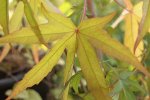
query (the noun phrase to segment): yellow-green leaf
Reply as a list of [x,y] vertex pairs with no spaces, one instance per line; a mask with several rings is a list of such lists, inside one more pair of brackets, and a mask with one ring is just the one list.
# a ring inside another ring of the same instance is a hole
[[145,74],[145,75],[150,76],[149,72],[145,69],[135,56],[132,54],[128,48],[124,46],[120,43],[119,42],[119,41],[112,39],[105,31],[101,31],[101,34],[100,32],[96,32],[92,34],[89,34],[93,32],[87,33],[83,33],[85,32],[81,30],[81,33],[90,40],[91,43],[97,48],[101,50],[106,54],[110,56],[114,57],[120,60],[128,63],[134,65],[137,69]]
[[0,0],[0,24],[2,25],[4,33],[7,34],[9,33],[9,30],[8,25],[9,21],[8,8],[8,0]]
[[39,41],[45,45],[46,45],[46,44],[43,37],[40,29],[36,20],[36,17],[35,17],[30,5],[27,0],[23,0],[24,5],[24,9],[26,17],[32,29],[37,37],[38,37]]
[[67,48],[67,52],[66,65],[64,71],[64,84],[67,82],[70,77],[71,74],[74,61],[74,58],[76,50],[76,37],[73,39],[72,40],[69,44],[68,42],[68,44],[66,48]]
[[[14,32],[8,35],[1,38],[0,39],[0,43],[15,43],[30,44],[37,43],[41,43],[38,38],[37,38],[35,34],[30,27],[26,27],[28,28],[22,28],[21,30],[17,31]],[[60,38],[66,34],[69,33],[73,32],[75,30],[68,29],[59,25],[55,24],[44,24],[39,26],[40,29],[45,42],[48,43],[50,41],[52,41]]]
[[22,20],[24,13],[24,4],[21,2],[20,1],[17,5],[17,6],[13,14],[11,19],[10,20],[9,25],[10,33],[15,31],[19,29],[21,25]]
[[43,0],[41,0],[41,5],[49,12],[55,12],[60,14],[61,13],[62,13],[51,1]]
[[77,46],[77,56],[78,56],[82,71],[84,76],[86,80],[90,91],[95,98],[95,100],[110,100],[109,96],[108,95],[108,88],[106,84],[105,78],[104,77],[103,72],[99,64],[99,62],[93,47],[91,45],[87,40],[79,35],[77,37],[78,48]]
[[[67,52],[66,65],[64,69],[64,85],[65,87],[66,83],[69,79],[71,77],[72,71],[74,60],[74,58],[76,50],[76,37],[74,37],[70,43],[69,42],[67,46],[66,49],[67,47]],[[69,84],[68,84],[63,93],[63,99],[61,100],[67,100],[68,96],[69,86]]]
[[149,30],[150,26],[150,0],[144,0],[143,9],[143,14],[141,22],[140,21],[138,36],[135,44],[134,51],[135,51],[140,42],[145,35]]
[[45,9],[43,5],[41,9],[46,18],[48,19],[49,23],[53,24],[54,23],[64,26],[69,29],[75,29],[75,25],[73,23],[70,18],[63,17],[63,15],[52,12],[48,12],[46,9],[46,7]]
[[[125,46],[127,46],[134,55],[134,52],[133,51],[135,42],[138,35],[138,26],[139,28],[138,21],[138,17],[133,14],[132,14],[128,13],[130,14],[125,15],[125,29],[124,42]],[[139,44],[135,53],[135,55],[140,61],[142,58],[142,56],[141,56],[143,52],[144,46],[143,42],[141,40],[141,43]]]
[[35,15],[37,15],[39,10],[39,5],[40,7],[41,0],[29,0],[30,5],[32,9],[33,10]]
[[105,25],[112,20],[112,19],[116,13],[115,12],[107,16],[100,18],[94,18],[86,20],[83,21],[83,23],[82,21],[78,27],[80,30],[88,31],[93,30],[98,30],[104,28]]
[[[22,2],[19,2],[17,5],[17,6],[11,19],[10,18],[9,27],[9,31],[12,32],[18,30],[21,24],[22,19],[24,12],[23,13],[24,9],[23,10],[24,6]],[[0,62],[2,62],[2,60],[6,57],[9,52],[11,48],[10,49],[10,44],[5,44],[5,45],[0,56]]]
[[45,57],[36,65],[27,73],[24,77],[16,86],[12,93],[7,99],[8,100],[9,100],[18,94],[22,91],[29,87],[31,87],[36,84],[38,84],[50,71],[51,73],[51,71],[54,66],[58,61],[64,50],[68,42],[69,43],[75,35],[71,34],[68,35],[67,35],[62,39],[57,42],[57,43]]

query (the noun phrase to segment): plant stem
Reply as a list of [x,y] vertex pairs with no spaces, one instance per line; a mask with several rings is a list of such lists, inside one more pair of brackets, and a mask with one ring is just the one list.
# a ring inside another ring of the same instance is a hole
[[83,11],[81,18],[80,22],[81,21],[82,22],[86,15],[87,5],[87,0],[84,0],[84,4]]
[[92,1],[94,0],[87,0],[87,5],[89,12],[90,10],[91,16],[90,15],[91,18],[96,16],[94,9],[93,2]]

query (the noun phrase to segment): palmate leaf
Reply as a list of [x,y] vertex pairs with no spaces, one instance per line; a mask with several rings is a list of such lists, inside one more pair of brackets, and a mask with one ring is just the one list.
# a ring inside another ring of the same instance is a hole
[[[89,92],[91,92],[96,100],[98,100],[101,98],[105,98],[105,100],[109,100],[110,98],[108,95],[109,91],[103,72],[99,64],[99,61],[97,56],[93,47],[100,49],[105,53],[111,56],[128,63],[134,65],[138,70],[142,72],[146,75],[150,76],[150,75],[147,71],[140,63],[134,55],[125,47],[122,44],[115,40],[110,37],[103,29],[106,24],[113,18],[114,14],[111,14],[105,17],[101,18],[97,18],[89,19],[84,21],[77,27],[72,23],[70,19],[66,18],[65,17],[58,14],[52,13],[45,14],[49,21],[48,23],[43,25],[39,25],[40,30],[44,40],[46,43],[51,41],[58,40],[49,53],[35,66],[34,66],[16,86],[10,97],[6,99],[9,100],[25,89],[39,83],[52,69],[53,67],[57,62],[59,58],[62,54],[65,48],[68,49],[66,66],[65,75],[69,76],[65,76],[65,80],[64,83],[68,80],[73,61],[74,55],[77,48],[77,53],[83,74],[83,75],[87,81],[88,86],[89,88]],[[41,43],[34,33],[31,28],[27,27],[26,28],[22,28],[22,29],[4,37],[0,38],[0,42],[3,43],[21,43],[28,44]]]

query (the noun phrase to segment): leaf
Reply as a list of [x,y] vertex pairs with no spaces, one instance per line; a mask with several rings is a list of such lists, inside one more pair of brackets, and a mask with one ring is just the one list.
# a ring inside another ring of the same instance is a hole
[[115,85],[111,93],[112,96],[116,96],[115,95],[120,93],[124,87],[124,85],[122,81],[120,79]]
[[[30,44],[41,43],[38,38],[37,38],[35,34],[30,27],[25,27],[27,28],[22,28],[21,30],[17,31],[14,32],[9,35],[8,35],[4,37],[0,38],[0,43],[15,43]],[[72,29],[68,29],[64,27],[60,26],[56,24],[42,24],[44,25],[39,25],[39,27],[40,29],[45,42],[48,43],[48,42],[56,40],[60,38],[66,34],[73,32],[73,30]]]
[[9,25],[10,33],[11,33],[19,29],[21,25],[22,20],[24,13],[24,4],[21,2],[20,1],[17,5],[17,6],[13,14],[11,19],[10,20]]
[[150,10],[150,0],[144,0],[143,9],[143,14],[142,19],[139,26],[138,36],[135,43],[134,50],[135,51],[140,42],[145,35],[149,30],[150,26],[150,18],[149,20],[150,16],[150,12],[149,14]]
[[0,57],[0,64],[9,52],[10,50],[10,45],[9,44],[5,44],[1,54]]
[[[69,53],[68,54],[67,61],[69,61],[67,64],[67,69],[64,75],[70,75],[66,73],[68,73],[70,69],[73,62],[73,58],[74,53],[70,53],[70,52],[74,52],[75,44],[77,41],[77,54],[81,68],[81,69],[86,80],[90,91],[96,100],[102,99],[106,100],[110,100],[111,99],[108,95],[109,90],[104,77],[102,69],[100,66],[98,58],[95,52],[94,47],[96,47],[96,49],[100,49],[105,53],[118,59],[131,64],[133,65],[142,72],[147,75],[150,76],[148,72],[131,52],[119,42],[111,38],[104,30],[104,28],[109,21],[113,18],[114,14],[112,14],[102,18],[95,18],[83,21],[82,22],[77,28],[73,23],[72,23],[70,19],[66,18],[61,15],[54,13],[45,13],[45,15],[49,21],[48,24],[40,25],[39,26],[42,35],[46,43],[50,42],[54,40],[58,40],[57,42],[49,53],[30,71],[26,74],[23,80],[19,82],[11,96],[6,100],[9,100],[16,95],[21,91],[27,88],[39,83],[51,70],[56,63],[63,52],[65,48],[67,48]],[[31,28],[26,27],[14,33],[2,38],[0,38],[0,42],[6,43],[9,42],[24,43],[29,44],[36,43],[40,43],[40,42],[34,33]],[[67,79],[68,81],[69,76],[67,77],[65,76],[65,83]],[[65,94],[66,96],[66,91]]]
[[119,100],[136,100],[136,99],[133,93],[127,89],[124,89],[124,91],[122,91],[119,97]]
[[70,79],[66,82],[64,89],[63,90],[63,100],[67,100],[68,98],[68,94],[69,88],[71,85],[77,94],[78,92],[78,88],[80,81],[82,77],[82,75],[81,71],[76,72],[72,77],[71,75]]
[[[19,2],[12,17],[10,20],[9,25],[9,31],[12,32],[18,30],[20,26],[22,20],[23,14],[23,9],[24,11],[23,7],[24,7],[22,2]],[[5,44],[5,45],[0,56],[0,62],[2,62],[5,57],[6,57],[9,52],[11,48],[10,44]]]
[[68,94],[70,86],[70,82],[65,88],[63,92],[62,100],[68,100]]
[[80,75],[79,77],[76,77],[71,83],[71,85],[73,89],[75,92],[75,94],[78,94],[79,92],[79,86],[81,79]]
[[[102,100],[100,99],[109,100],[111,99],[108,97],[108,88],[106,84],[104,76],[102,70],[100,68],[99,62],[94,50],[90,43],[84,38],[79,35],[77,37],[78,42],[76,43],[78,43],[77,52],[77,56],[78,56],[82,71],[85,78],[87,82],[90,92],[92,93],[96,100]],[[94,81],[91,81],[92,80]]]
[[[74,61],[74,58],[76,50],[76,38],[75,36],[69,44],[68,44],[66,48],[67,48],[67,53],[66,64],[64,70],[64,85],[65,87],[66,83],[70,78],[72,74],[72,70]],[[64,91],[63,95],[63,99],[61,100],[67,100],[68,96],[68,93],[70,84],[69,84]]]
[[67,44],[67,42],[69,43],[72,39],[74,36],[73,34],[69,34],[59,41],[57,43],[45,57],[36,65],[27,73],[24,77],[16,86],[12,93],[6,100],[10,100],[10,99],[18,94],[27,88],[39,83],[50,71],[51,73],[51,71],[54,66],[58,61],[64,50]]
[[76,94],[79,94],[79,90],[77,89],[79,89],[79,85],[82,78],[82,73],[83,72],[79,71],[75,73],[76,74],[72,76],[69,81],[70,83],[70,87],[71,85],[74,90]]
[[[134,54],[134,46],[136,39],[138,35],[139,22],[140,18],[140,14],[141,12],[142,14],[142,10],[140,13],[140,7],[142,9],[141,3],[138,4],[133,7],[133,6],[130,0],[124,0],[125,3],[128,10],[132,11],[130,12],[127,14],[126,14],[124,18],[125,22],[125,31],[124,42],[125,46],[127,46],[134,55],[141,61],[142,57],[143,56],[141,56],[143,52],[144,46],[143,42],[141,41],[137,48],[136,52]],[[137,12],[138,10],[138,14]]]
[[71,29],[73,29],[73,31],[76,27],[73,23],[70,18],[62,17],[62,15],[60,14],[54,13],[56,12],[48,12],[44,6],[43,5],[41,9],[44,15],[48,20],[49,23],[54,24],[54,23],[60,25],[61,25],[66,28]]
[[71,74],[74,61],[74,58],[76,50],[76,38],[72,39],[72,40],[68,45],[66,48],[67,48],[67,52],[66,65],[64,71],[64,84],[67,82]]
[[142,10],[143,2],[142,1],[138,3],[133,7],[133,10],[134,14],[138,16],[140,19],[141,21],[142,15]]
[[[16,100],[20,99],[27,100],[42,100],[42,99],[39,93],[34,90],[30,89],[28,89],[24,91],[14,98],[12,99]],[[5,93],[8,95],[10,95],[12,91],[10,90]]]
[[41,33],[41,31],[36,20],[33,12],[30,6],[30,5],[27,0],[22,0],[24,4],[24,8],[26,17],[31,27],[35,34],[38,38],[40,42],[46,46],[46,44],[43,37]]
[[105,25],[112,20],[112,19],[116,13],[115,12],[107,16],[100,18],[96,18],[85,20],[79,24],[78,28],[81,30],[88,31],[89,32],[91,30],[99,30],[103,28],[104,28]]
[[45,0],[47,1],[43,0],[41,0],[41,5],[49,12],[56,11],[54,12],[61,14],[59,13],[63,13],[50,1]]
[[96,48],[101,50],[106,54],[110,56],[114,57],[122,61],[126,62],[135,66],[136,68],[137,69],[145,74],[145,75],[150,76],[150,74],[149,73],[137,59],[130,51],[130,50],[117,41],[113,39],[104,31],[98,32],[91,34],[89,34],[93,32],[88,32],[90,33],[86,32],[85,34],[84,30],[82,30],[84,31],[80,30],[82,34],[83,35],[89,39],[90,41]]
[[[138,25],[139,27],[138,22],[138,17],[131,13],[132,14],[128,13],[130,14],[126,14],[125,17],[125,31],[124,42],[125,46],[127,46],[134,55],[134,50],[133,52],[135,42],[138,35]],[[144,46],[143,42],[141,41],[137,48],[136,53],[135,51],[135,56],[139,58],[140,61],[142,58],[142,56],[141,56],[143,52]]]
[[9,29],[8,24],[9,20],[8,9],[8,0],[0,0],[0,12],[1,10],[0,15],[0,24],[2,25],[4,33],[7,34],[9,33]]
[[32,11],[34,11],[34,14],[37,15],[38,14],[38,10],[40,9],[38,9],[40,5],[41,1],[42,0],[29,0],[29,3],[31,7]]

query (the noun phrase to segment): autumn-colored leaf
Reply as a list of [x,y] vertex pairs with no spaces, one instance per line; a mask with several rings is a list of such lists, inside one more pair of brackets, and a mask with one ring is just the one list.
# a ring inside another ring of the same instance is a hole
[[[98,59],[96,56],[96,54],[94,50],[94,49],[88,41],[87,43],[87,40],[79,35],[77,39],[78,39],[78,42],[77,53],[81,67],[83,74],[83,75],[85,78],[88,84],[89,89],[91,93],[92,93],[95,98],[95,100],[102,100],[102,99],[106,100],[110,100],[109,96],[108,95],[108,87],[107,87],[105,79],[101,68],[100,67]],[[91,79],[93,80],[95,81],[91,81]]]
[[24,76],[23,80],[19,82],[15,88],[10,96],[5,100],[10,100],[10,99],[18,94],[27,88],[39,83],[49,72],[51,72],[52,69],[59,59],[63,52],[68,42],[69,43],[72,39],[73,37],[74,39],[74,35],[73,34],[69,34],[59,41],[57,43],[45,57],[36,65]]
[[145,35],[149,30],[150,26],[150,18],[149,20],[150,16],[150,12],[149,14],[150,10],[150,0],[144,0],[143,9],[143,14],[142,19],[139,26],[138,36],[135,43],[134,50],[135,51],[140,42]]
[[67,52],[66,65],[64,71],[64,85],[65,85],[67,81],[68,81],[71,74],[74,61],[74,58],[76,50],[76,38],[73,38],[71,42],[71,43],[68,44],[66,48],[67,48]]
[[[24,13],[23,12],[24,8],[23,10],[24,7],[22,2],[19,2],[14,12],[14,13],[11,18],[9,24],[9,31],[12,32],[13,32],[19,29],[21,24],[22,18]],[[5,45],[0,56],[0,62],[2,62],[5,57],[6,57],[9,52],[11,48],[9,47],[11,47],[10,44],[6,43],[8,44],[5,44]]]
[[43,5],[41,9],[43,13],[48,20],[49,23],[54,24],[61,25],[65,27],[63,28],[73,29],[74,30],[76,28],[74,24],[72,23],[71,19],[64,17],[63,18],[61,14],[58,14],[54,12],[48,12],[44,6]]
[[[127,46],[134,55],[134,52],[133,51],[135,42],[138,35],[138,27],[139,29],[138,25],[139,27],[138,23],[139,21],[138,20],[139,18],[133,14],[129,14],[131,13],[125,15],[125,31],[124,42],[125,46]],[[135,51],[135,55],[140,61],[142,57],[143,56],[141,56],[143,52],[144,45],[142,41],[141,41],[137,48],[136,53]]]
[[126,9],[130,10],[129,11],[123,10],[122,14],[119,17],[113,24],[112,27],[115,28],[123,19],[125,22],[125,29],[124,42],[125,46],[127,46],[130,50],[130,51],[135,54],[136,58],[137,56],[140,61],[141,59],[142,56],[141,56],[143,52],[143,49],[144,45],[142,40],[137,48],[136,52],[134,53],[134,45],[136,41],[136,39],[138,35],[139,23],[141,19],[142,15],[142,8],[143,2],[139,2],[139,3],[133,6],[130,0],[124,0],[124,1],[126,5]]
[[116,58],[123,61],[133,65],[140,71],[144,73],[145,75],[150,76],[149,72],[145,69],[137,59],[130,51],[130,50],[122,45],[122,44],[108,36],[108,35],[105,31],[101,31],[101,33],[97,32],[97,33],[90,34],[88,33],[84,33],[84,30],[83,32],[81,31],[85,37],[86,36],[88,39],[89,37],[90,42],[97,48],[101,50],[106,54]]
[[24,13],[24,4],[21,2],[20,1],[17,5],[17,7],[16,7],[14,12],[11,18],[9,23],[9,27],[10,33],[11,33],[18,30],[20,28],[22,20]]
[[[27,28],[21,28],[23,29],[14,32],[9,35],[2,37],[0,40],[1,43],[17,43],[30,44],[37,43],[41,43],[38,38],[37,38],[35,34],[30,27],[25,27]],[[44,25],[39,25],[39,27],[40,29],[45,42],[48,43],[48,42],[56,40],[60,38],[66,34],[71,33],[69,32],[73,32],[73,30],[65,27],[61,25],[55,24],[42,24]]]
[[46,0],[41,0],[41,5],[49,12],[55,12],[61,14],[62,12],[50,1],[46,1],[48,0],[44,1]]
[[0,12],[1,10],[0,14],[0,18],[1,16],[0,21],[1,26],[2,25],[4,33],[7,34],[9,33],[9,24],[8,26],[9,21],[8,8],[8,0],[0,0]]
[[[150,76],[150,74],[148,72],[141,64],[137,59],[127,48],[122,45],[117,41],[112,39],[107,33],[102,30],[101,31],[97,30],[90,30],[90,28],[89,26],[87,30],[81,27],[79,28],[81,28],[80,33],[88,37],[91,42],[92,42],[95,47],[100,49],[101,50],[105,53],[118,59],[124,61],[133,65],[139,70],[143,72],[146,75]],[[91,24],[95,23],[89,20],[88,23],[93,23]],[[83,21],[84,25],[88,25],[90,24],[86,24],[86,20],[84,23]],[[94,27],[96,27],[95,24]],[[94,34],[89,34],[92,33]]]
[[[65,87],[67,83],[67,80],[68,82],[72,74],[72,70],[74,61],[74,58],[76,50],[76,38],[75,36],[69,44],[68,44],[66,48],[67,48],[67,52],[66,65],[64,69],[64,83],[63,81],[64,85]],[[68,94],[70,84],[69,82],[63,93],[63,99],[61,100],[67,100]]]
[[[133,7],[133,5],[132,5],[130,0],[124,0],[124,1],[126,4],[127,9],[128,9],[132,12],[130,12],[124,16],[125,22],[125,31],[124,42],[125,46],[127,46],[133,54],[135,54],[135,55],[140,61],[142,58],[141,54],[142,56],[144,46],[143,41],[141,41],[137,48],[136,52],[134,53],[134,45],[136,41],[137,35],[138,37],[139,22],[141,20],[140,17],[140,13],[142,13],[142,11],[138,10],[140,9],[142,9],[141,3],[138,4]],[[138,9],[137,8],[138,6]]]
[[[96,100],[103,99],[108,100],[111,98],[108,96],[109,90],[103,74],[102,68],[100,67],[98,58],[96,54],[95,49],[99,49],[101,50],[106,54],[133,65],[140,71],[144,73],[145,75],[150,76],[148,72],[142,65],[135,56],[131,53],[129,49],[128,49],[119,42],[118,41],[113,39],[108,35],[104,29],[104,28],[109,21],[113,18],[114,14],[114,13],[107,16],[106,17],[83,20],[77,28],[74,24],[73,24],[71,20],[59,14],[53,13],[54,12],[50,12],[48,13],[44,13],[44,14],[48,20],[48,24],[39,25],[40,30],[44,40],[46,43],[51,42],[55,40],[57,40],[57,42],[53,47],[51,51],[35,66],[27,73],[23,79],[17,85],[11,95],[7,100],[9,100],[19,93],[23,90],[34,85],[39,83],[52,69],[57,62],[59,58],[62,54],[65,48],[66,48],[68,52],[67,55],[65,75],[69,75],[71,71],[73,63],[73,59],[75,54],[76,48],[77,46],[77,54],[81,67],[81,69],[86,80],[90,91],[93,95]],[[10,43],[8,42],[30,44],[41,43],[38,38],[32,30],[32,28],[26,27],[27,28],[22,28],[22,29],[4,37],[0,38],[0,42],[3,43]],[[65,76],[64,84],[70,77],[71,76],[69,76]],[[66,93],[68,92],[64,92],[67,97]]]
[[87,32],[91,30],[94,31],[94,30],[98,30],[103,29],[106,24],[111,21],[114,16],[116,13],[115,12],[107,16],[100,18],[96,18],[85,20],[79,24],[78,28],[81,30],[87,31]]
[[42,0],[29,0],[29,3],[32,9],[33,12],[34,10],[34,14],[37,15],[38,13],[40,4]]
[[47,45],[44,40],[43,35],[42,37],[41,31],[39,27],[33,12],[30,5],[27,0],[22,0],[24,4],[24,9],[26,17],[31,27],[34,32],[34,34],[38,37],[39,41],[45,45],[46,47]]

